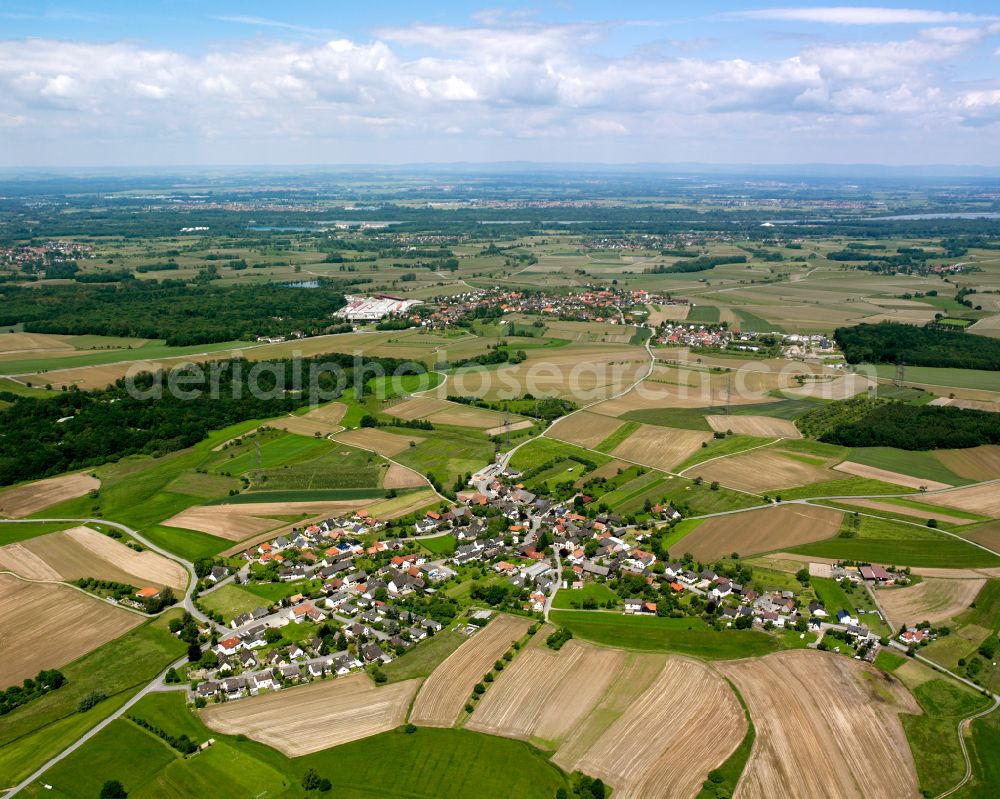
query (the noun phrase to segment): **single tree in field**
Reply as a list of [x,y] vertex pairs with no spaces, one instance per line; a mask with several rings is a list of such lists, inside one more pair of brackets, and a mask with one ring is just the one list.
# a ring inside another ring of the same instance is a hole
[[100,799],[125,799],[128,795],[124,787],[120,781],[116,780],[108,780],[103,785],[99,795]]

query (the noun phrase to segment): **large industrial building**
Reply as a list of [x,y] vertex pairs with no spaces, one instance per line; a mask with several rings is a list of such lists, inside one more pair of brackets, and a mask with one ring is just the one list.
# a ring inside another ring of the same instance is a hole
[[379,321],[388,316],[403,314],[416,305],[422,304],[420,300],[394,298],[386,295],[380,295],[373,297],[362,297],[346,295],[347,305],[338,311],[336,315],[352,322],[364,322]]

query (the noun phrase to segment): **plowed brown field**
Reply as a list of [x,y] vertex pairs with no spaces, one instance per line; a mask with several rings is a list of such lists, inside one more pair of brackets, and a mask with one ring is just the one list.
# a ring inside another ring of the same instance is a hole
[[0,515],[12,518],[20,518],[37,512],[51,505],[81,496],[92,490],[100,487],[100,481],[88,474],[76,473],[33,482],[5,490],[0,493]]

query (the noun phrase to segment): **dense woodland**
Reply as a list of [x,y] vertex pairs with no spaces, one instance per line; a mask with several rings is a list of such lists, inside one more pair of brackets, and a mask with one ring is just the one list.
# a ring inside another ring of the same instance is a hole
[[191,286],[179,281],[150,282],[130,281],[117,285],[68,285],[39,287],[0,286],[0,327],[22,323],[25,331],[58,334],[87,334],[162,339],[174,347],[236,340],[252,340],[259,335],[289,335],[297,331],[309,335],[323,332],[338,325],[331,315],[345,304],[341,286],[327,284],[308,289],[276,284],[229,287]]
[[1000,339],[993,339],[969,333],[953,332],[932,328],[885,322],[878,324],[862,324],[852,327],[842,327],[835,330],[834,337],[849,363],[903,363],[914,366],[962,368],[1000,371]]
[[[335,364],[343,368],[343,384],[331,373],[324,373],[318,382],[330,399],[354,385],[354,369],[359,369],[358,382],[369,378],[375,364],[391,374],[405,362],[386,358],[367,358],[356,363],[352,355],[328,354],[319,361],[304,360],[299,367],[291,361],[264,362],[256,383],[261,391],[272,396],[254,397],[247,379],[252,367],[239,361],[211,364],[211,369],[218,372],[218,391],[209,392],[206,385],[200,396],[182,399],[163,389],[162,396],[143,399],[132,396],[121,383],[105,391],[83,392],[72,390],[42,399],[0,393],[0,399],[12,403],[0,411],[0,486],[101,464],[134,454],[160,455],[194,445],[211,431],[249,419],[264,419],[279,416],[309,403],[309,391],[294,391],[296,370],[307,377],[311,363]],[[136,378],[136,387],[151,394],[155,385],[152,374]],[[191,385],[184,390],[195,390],[199,386]]]
[[953,448],[969,448],[984,444],[1000,444],[1000,414],[945,406],[915,405],[902,402],[859,398],[828,404],[800,418],[796,423],[802,431],[824,442],[850,447],[890,447],[918,451]]

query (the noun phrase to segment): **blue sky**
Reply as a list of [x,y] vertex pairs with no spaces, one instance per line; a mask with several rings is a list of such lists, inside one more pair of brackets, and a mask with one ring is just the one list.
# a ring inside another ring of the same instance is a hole
[[0,2],[0,166],[364,163],[523,160],[538,161],[772,163],[1000,163],[1000,4],[996,2],[909,2],[848,6],[798,2],[541,2],[497,5],[462,2],[153,2]]

